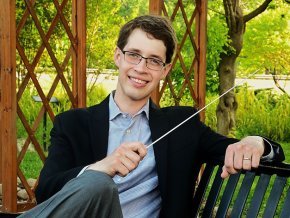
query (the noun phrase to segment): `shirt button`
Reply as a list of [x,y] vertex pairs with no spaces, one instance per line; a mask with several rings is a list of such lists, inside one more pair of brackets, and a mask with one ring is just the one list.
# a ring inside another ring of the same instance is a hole
[[131,129],[127,129],[126,132],[126,134],[130,134],[131,133]]

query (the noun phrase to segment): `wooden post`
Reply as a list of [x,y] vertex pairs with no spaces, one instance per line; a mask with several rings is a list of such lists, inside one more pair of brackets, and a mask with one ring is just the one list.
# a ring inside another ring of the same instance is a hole
[[73,63],[72,69],[73,77],[73,93],[77,100],[77,107],[86,107],[86,0],[72,0],[72,17],[73,29],[73,33],[76,38],[77,42],[77,51],[73,52],[73,59],[72,57]]
[[163,0],[149,0],[149,12],[150,14],[161,15],[162,12]]
[[[199,60],[196,66],[195,65],[194,87],[197,98],[199,108],[203,108],[205,106],[206,86],[206,51],[207,29],[207,1],[205,0],[196,0],[197,13],[196,18],[196,39],[198,50],[198,54]],[[202,121],[205,121],[205,110],[204,110],[200,113],[200,117]]]
[[3,192],[2,207],[0,211],[11,213],[17,212],[17,192],[16,194],[17,186],[17,153],[16,130],[16,52],[16,37],[15,14],[15,0],[11,0],[9,1],[1,1],[0,14],[0,73],[0,141],[0,173],[2,184]]
[[[164,3],[163,0],[149,0],[149,13],[153,15],[161,15],[162,13],[162,7]],[[155,104],[159,106],[160,96],[160,90],[159,92],[160,83],[159,83],[156,89],[152,92],[151,97],[151,98]]]

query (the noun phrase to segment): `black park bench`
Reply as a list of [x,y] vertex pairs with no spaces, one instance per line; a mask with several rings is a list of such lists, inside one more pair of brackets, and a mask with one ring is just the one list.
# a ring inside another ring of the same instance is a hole
[[[220,177],[221,171],[222,171],[223,161],[211,161],[206,162],[204,170],[194,194],[193,201],[193,207],[194,217],[203,217],[207,218],[214,217],[230,217],[234,218],[241,217],[246,217],[250,218],[259,217],[271,217],[290,218],[290,164],[282,163],[263,163],[256,169],[249,171],[243,171],[235,175],[231,175],[228,179],[224,180]],[[17,214],[0,214],[0,218],[8,218],[17,217]]]
[[193,207],[194,217],[203,217],[207,218],[212,217],[233,217],[231,218],[244,217],[250,218],[259,217],[271,217],[290,218],[290,164],[282,163],[263,163],[256,169],[249,171],[243,171],[237,174],[231,176],[227,179],[223,180],[220,176],[222,169],[223,161],[208,161],[205,165],[205,167],[199,183],[195,191],[193,202]]

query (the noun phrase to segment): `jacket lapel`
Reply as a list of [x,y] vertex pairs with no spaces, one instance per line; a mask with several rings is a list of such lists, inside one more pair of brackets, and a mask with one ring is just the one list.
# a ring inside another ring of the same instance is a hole
[[[153,145],[156,163],[158,177],[160,186],[159,187],[161,193],[161,197],[164,199],[166,198],[167,188],[167,168],[168,162],[167,164],[168,137],[165,137]],[[153,142],[168,131],[168,122],[164,113],[159,109],[154,104],[150,102],[149,123],[151,131],[152,142]]]
[[107,156],[108,143],[109,123],[109,95],[104,101],[97,105],[93,106],[89,108],[88,109],[91,114],[89,122],[90,139],[93,152],[94,152],[94,156],[95,160],[100,160]]

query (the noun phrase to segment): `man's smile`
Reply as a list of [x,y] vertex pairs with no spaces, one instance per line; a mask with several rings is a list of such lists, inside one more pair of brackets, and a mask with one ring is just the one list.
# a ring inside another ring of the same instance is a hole
[[135,78],[135,77],[128,76],[130,80],[141,85],[144,85],[148,83],[148,81],[143,80]]

